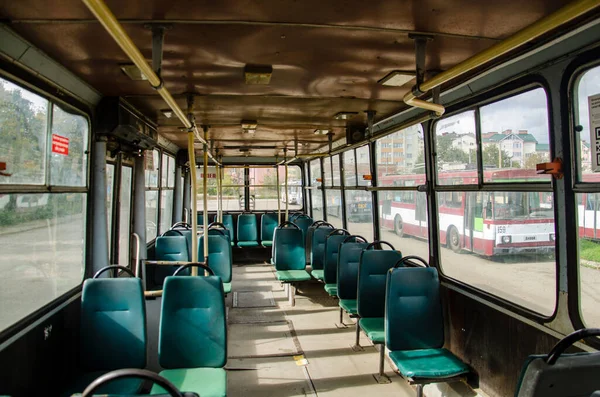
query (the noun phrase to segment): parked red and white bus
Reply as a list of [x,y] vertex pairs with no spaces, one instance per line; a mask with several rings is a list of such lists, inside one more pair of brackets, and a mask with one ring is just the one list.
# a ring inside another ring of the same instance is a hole
[[[487,256],[523,253],[553,253],[555,244],[555,230],[552,194],[548,192],[459,192],[438,192],[440,243],[457,252],[464,250]],[[415,191],[388,191],[380,193],[380,206],[381,222],[383,226],[392,229],[400,236],[406,235],[427,238],[427,213],[425,193],[419,193]],[[513,181],[517,180],[530,181],[541,178],[532,170],[485,170],[484,179],[489,182]],[[457,171],[438,174],[440,184],[453,185],[477,184],[477,171]],[[381,185],[394,186],[416,186],[426,183],[423,175],[390,175],[380,177]]]

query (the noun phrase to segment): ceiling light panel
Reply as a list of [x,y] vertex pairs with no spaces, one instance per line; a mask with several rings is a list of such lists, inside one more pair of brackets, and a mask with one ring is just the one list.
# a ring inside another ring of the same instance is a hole
[[124,73],[131,79],[135,81],[140,81],[147,80],[147,78],[140,70],[136,65],[132,64],[120,64],[119,66]]
[[268,85],[270,82],[273,70],[272,65],[246,65],[244,70],[245,82],[248,85]]
[[414,74],[408,72],[396,71],[391,72],[379,81],[378,83],[385,86],[390,86],[399,87],[404,85],[415,78]]
[[357,112],[338,112],[338,113],[334,115],[334,119],[339,120],[347,120],[353,117],[359,113]]

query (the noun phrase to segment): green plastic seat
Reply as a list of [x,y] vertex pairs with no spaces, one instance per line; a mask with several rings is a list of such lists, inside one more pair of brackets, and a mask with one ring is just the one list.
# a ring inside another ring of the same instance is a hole
[[232,283],[223,283],[223,289],[225,294],[227,294],[231,292],[232,288]]
[[[335,229],[328,233],[324,244],[323,265],[324,275],[323,280],[325,284],[325,289],[330,295],[337,296],[337,261],[339,249],[339,246],[342,242],[350,233],[343,229]],[[327,284],[333,284],[335,287],[335,295],[331,294],[331,286],[327,288]]]
[[[172,382],[179,390],[193,392],[203,396],[226,396],[226,373],[223,368],[227,360],[227,332],[223,285],[219,276],[196,277],[188,276],[166,277],[163,293],[158,345],[159,363],[165,369],[159,374]],[[160,390],[153,388],[153,394],[159,394]]]
[[398,368],[400,373],[406,377],[411,378],[434,378],[442,380],[445,378],[455,377],[469,372],[469,367],[450,352],[443,348],[439,349],[425,349],[417,350],[395,351],[390,352],[389,357]]
[[240,241],[236,244],[241,248],[254,247],[258,247],[259,245],[259,243],[255,241]]
[[[309,262],[313,270],[312,275],[319,280],[324,280],[324,272],[323,268],[325,249],[325,243],[328,235],[334,230],[333,226],[327,223],[322,223],[317,226],[309,228],[308,234],[311,239],[310,244],[310,249]],[[319,271],[320,277],[315,276],[315,271]]]
[[[176,232],[180,235],[165,235],[157,237],[155,243],[155,259],[161,261],[182,261],[186,262],[190,260],[189,254],[188,253],[190,249],[187,237],[182,234],[182,232],[177,230],[178,231],[170,231],[170,233]],[[170,276],[180,267],[178,266],[157,266],[154,270],[154,283],[159,286],[163,284],[165,277]]]
[[[224,284],[224,289],[225,293],[231,292],[232,268],[232,254],[231,249],[226,231],[222,231],[220,234],[208,234],[208,265],[213,271],[216,276],[219,276]],[[204,236],[199,238],[198,249],[199,250],[198,257],[200,258],[204,258]],[[225,284],[229,284],[229,291],[225,291]],[[209,232],[217,232],[217,230],[210,230]]]
[[237,235],[238,247],[246,248],[249,247],[255,247],[259,246],[258,240],[257,223],[255,214],[241,214],[238,216]]
[[302,236],[302,231],[297,227],[286,227],[280,226],[275,231],[274,263],[276,270],[276,275],[278,280],[284,282],[293,282],[310,280],[310,275],[306,270],[304,246]]
[[278,214],[274,213],[266,213],[261,216],[261,244],[265,247],[272,247],[273,241],[274,232],[279,223]]
[[[354,299],[342,299],[340,298],[338,303],[340,307],[341,308],[346,312],[351,315],[356,315],[357,313],[357,301]],[[339,287],[338,289],[338,298],[339,296]]]
[[359,322],[359,326],[370,340],[375,344],[381,344],[385,343],[385,334],[384,319],[383,317],[379,318],[369,317],[371,318],[360,318]]
[[324,276],[324,270],[320,269],[321,270],[317,269],[311,271],[311,275],[316,279],[319,280],[323,280]]
[[277,271],[276,274],[278,280],[284,282],[291,282],[306,281],[311,279],[309,273],[304,270],[285,270],[281,271]]
[[[225,397],[227,394],[227,375],[225,370],[221,368],[192,368],[188,369],[173,369],[161,371],[159,374],[177,386],[180,391],[195,391],[199,396],[214,397]],[[150,394],[162,394],[166,392],[161,386],[154,385]]]
[[337,284],[325,284],[324,288],[325,290],[330,296],[337,297]]
[[439,282],[437,270],[429,267],[407,268],[393,268],[388,272],[386,288],[385,327],[385,343],[390,352],[390,357],[399,370],[401,375],[417,385],[417,395],[422,395],[423,384],[454,380],[469,372],[469,368],[449,351],[443,348],[444,340],[444,326],[442,309],[439,290]]
[[[84,281],[81,301],[80,350],[83,373],[63,391],[62,395],[67,396],[76,393],[80,393],[96,378],[115,369],[130,368],[144,368],[146,364],[147,337],[145,304],[141,280],[137,278],[97,278]],[[124,379],[106,385],[99,393],[112,394],[137,394],[144,381],[139,379]]]

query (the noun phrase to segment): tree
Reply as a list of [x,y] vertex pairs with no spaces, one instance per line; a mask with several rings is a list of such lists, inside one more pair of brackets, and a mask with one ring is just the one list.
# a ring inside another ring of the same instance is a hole
[[[509,153],[502,149],[500,149],[499,145],[489,145],[484,147],[482,154],[483,164],[486,166],[491,166],[501,168],[508,168],[512,167],[516,168],[520,168],[520,164],[512,159]],[[501,155],[501,165],[500,162],[499,155]]]
[[536,152],[531,154],[525,161],[525,163],[524,167],[528,169],[535,169],[537,164],[545,162],[549,161],[548,160],[548,156],[544,153],[540,153]]
[[437,158],[438,164],[447,163],[458,163],[469,164],[469,154],[458,148],[452,146],[452,143],[457,136],[454,134],[449,134],[445,135],[441,135],[436,137],[436,148]]

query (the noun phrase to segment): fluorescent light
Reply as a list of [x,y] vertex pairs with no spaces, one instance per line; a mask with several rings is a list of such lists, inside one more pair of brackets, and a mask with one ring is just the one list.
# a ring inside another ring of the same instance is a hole
[[241,123],[242,129],[242,133],[250,134],[254,134],[255,133],[257,128],[257,124],[258,124],[256,120],[242,120]]
[[167,118],[171,118],[173,115],[173,111],[170,109],[160,109],[161,113]]
[[268,85],[270,82],[273,70],[272,65],[246,65],[244,70],[245,82],[248,85]]
[[378,83],[385,86],[393,86],[397,87],[405,85],[408,82],[414,79],[415,77],[413,73],[395,70],[391,72],[380,80],[379,79]]
[[122,71],[131,79],[135,81],[138,81],[147,80],[147,78],[140,70],[135,64],[121,64],[119,65]]
[[327,129],[316,129],[314,132],[315,135],[325,135],[331,132],[331,130]]
[[358,114],[358,112],[338,112],[338,113],[334,115],[334,119],[339,120],[347,120]]

